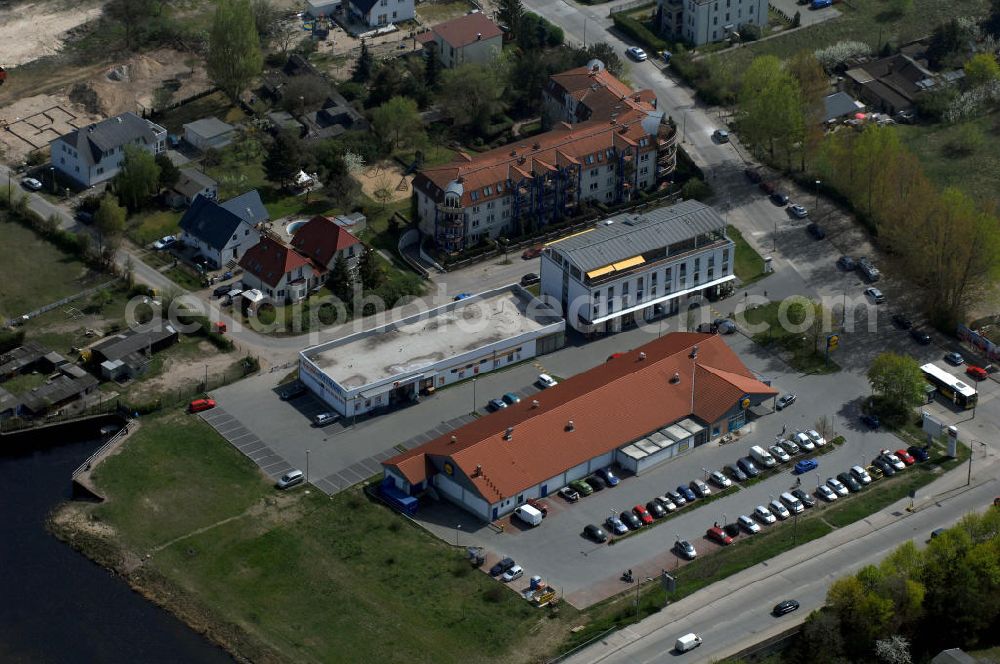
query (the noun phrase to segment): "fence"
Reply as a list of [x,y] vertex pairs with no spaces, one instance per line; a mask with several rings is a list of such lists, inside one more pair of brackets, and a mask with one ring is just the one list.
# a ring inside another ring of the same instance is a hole
[[978,332],[974,331],[963,325],[959,324],[957,330],[957,335],[960,340],[970,345],[981,352],[991,362],[1000,362],[1000,348],[986,337]]
[[122,428],[103,445],[86,459],[82,464],[73,471],[71,477],[74,481],[81,474],[91,468],[92,463],[104,454],[115,445],[128,433],[129,426],[127,422]]
[[66,297],[16,318],[9,319],[5,324],[8,326],[13,325],[19,320],[26,320],[40,315],[81,298],[89,296],[101,290],[109,287],[115,284],[119,280],[113,279],[104,283]]

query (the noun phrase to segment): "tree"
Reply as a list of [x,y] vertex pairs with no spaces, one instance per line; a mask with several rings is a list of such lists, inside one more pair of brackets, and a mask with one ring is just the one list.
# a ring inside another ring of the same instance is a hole
[[209,45],[207,61],[207,67],[210,78],[233,103],[238,102],[240,96],[262,69],[263,59],[258,34],[249,0],[219,0],[217,5],[209,35]]
[[801,170],[806,171],[806,159],[818,154],[824,135],[822,124],[825,116],[824,98],[829,90],[829,78],[812,51],[799,51],[788,61],[787,70],[797,83],[800,91],[801,106],[804,123],[803,142],[801,150]]
[[125,230],[126,210],[120,206],[114,195],[106,193],[102,198],[99,206],[94,216],[94,226],[98,233],[99,251],[103,257],[107,257],[106,251],[110,250],[112,254]]
[[287,186],[303,167],[303,148],[299,138],[287,130],[283,129],[277,133],[268,146],[263,163],[265,174],[268,180],[277,184],[281,187]]
[[599,59],[605,66],[606,70],[615,76],[620,77],[624,72],[624,63],[614,48],[605,42],[600,42],[588,45],[583,52],[588,59]]
[[269,40],[271,36],[275,34],[280,17],[279,12],[270,0],[252,0],[251,5],[251,13],[254,21],[254,25],[260,40],[261,45],[265,45]]
[[426,47],[424,76],[424,80],[427,87],[432,90],[436,89],[440,81],[440,77],[442,69],[442,65],[438,55],[436,41],[430,41]]
[[913,0],[890,0],[890,12],[897,16],[901,16],[909,12],[913,6]]
[[902,416],[923,401],[925,382],[917,361],[909,356],[886,352],[877,356],[870,367],[867,375],[874,393],[881,397],[883,407],[887,413]]
[[331,92],[331,86],[324,78],[314,75],[305,75],[291,78],[282,90],[281,108],[295,115],[299,115],[311,108],[317,108],[324,102]]
[[500,0],[497,12],[497,17],[501,25],[506,26],[509,35],[513,38],[517,38],[520,33],[524,11],[521,0]]
[[782,66],[781,61],[776,56],[762,56],[754,59],[744,76],[739,96],[740,128],[743,137],[752,144],[755,149],[766,148],[773,159],[776,149],[784,148],[786,160],[790,162],[793,147],[801,143],[804,129],[802,94],[796,81]]
[[971,57],[964,65],[965,77],[967,84],[971,87],[975,87],[989,83],[1000,79],[1000,65],[992,53],[979,53]]
[[127,50],[135,50],[145,43],[156,18],[161,15],[162,7],[160,0],[111,0],[104,6],[104,16],[111,20],[115,25],[122,27],[124,34],[124,45]]
[[358,274],[364,289],[370,291],[378,288],[381,284],[383,280],[383,275],[381,267],[378,262],[373,249],[367,248],[363,248],[359,261],[358,268]]
[[353,279],[348,265],[346,260],[341,252],[337,257],[332,268],[327,284],[333,295],[347,305],[352,302],[353,294]]
[[130,144],[125,146],[125,150],[122,168],[113,180],[114,190],[120,200],[130,212],[134,212],[142,208],[159,190],[160,175],[161,169],[153,155],[147,151],[135,145]]
[[368,48],[366,41],[362,39],[359,57],[352,72],[351,79],[353,82],[363,83],[367,82],[371,77],[374,65],[373,57]]
[[406,97],[397,96],[391,99],[372,112],[372,128],[382,141],[389,144],[391,150],[412,146],[420,143],[424,135],[423,125],[415,101]]
[[490,67],[476,64],[465,64],[443,72],[442,79],[441,94],[438,101],[445,114],[452,118],[457,126],[480,136],[485,135],[492,117],[504,109],[503,96],[504,87],[497,75],[496,70]]
[[155,162],[160,170],[158,180],[158,190],[168,190],[175,186],[179,180],[181,175],[180,171],[169,158],[165,153],[160,153],[155,156]]

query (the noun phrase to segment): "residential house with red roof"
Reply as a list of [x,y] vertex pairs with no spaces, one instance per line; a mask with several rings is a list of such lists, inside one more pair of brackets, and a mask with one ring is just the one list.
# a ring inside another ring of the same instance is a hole
[[425,50],[429,50],[429,44],[435,44],[434,51],[440,62],[446,67],[451,68],[470,63],[483,65],[488,64],[499,55],[502,49],[503,33],[499,26],[480,12],[474,12],[434,26],[430,30],[417,35],[416,40],[424,45]]
[[682,332],[666,335],[495,413],[477,419],[413,449],[383,461],[384,481],[412,496],[433,486],[438,494],[487,521],[495,520],[532,498],[543,497],[603,467],[616,464],[637,475],[746,424],[749,409],[777,396],[777,391],[756,377],[719,335]]
[[316,267],[326,271],[332,268],[338,256],[343,256],[350,268],[354,269],[365,247],[358,238],[332,219],[318,215],[310,219],[294,233],[290,245],[298,252],[309,259]]
[[648,89],[635,91],[608,72],[601,60],[590,60],[587,65],[552,75],[543,90],[543,113],[549,123],[566,122],[572,124],[594,119],[608,120],[626,110],[654,111],[657,107],[657,100],[654,92]]
[[271,300],[280,304],[292,303],[304,299],[311,290],[321,285],[326,270],[313,264],[308,258],[269,234],[264,234],[258,243],[246,251],[239,263],[243,270],[242,282],[245,289],[258,289]]

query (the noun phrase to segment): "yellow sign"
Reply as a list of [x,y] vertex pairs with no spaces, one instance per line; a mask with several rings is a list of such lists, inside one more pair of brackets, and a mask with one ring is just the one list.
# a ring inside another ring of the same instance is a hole
[[751,406],[751,401],[749,397],[743,397],[740,402],[740,405],[742,409],[747,409]]
[[831,351],[836,350],[839,344],[839,335],[835,334],[828,336],[827,343],[827,349]]
[[443,467],[445,473],[450,476],[454,474],[454,469],[451,463],[446,462]]

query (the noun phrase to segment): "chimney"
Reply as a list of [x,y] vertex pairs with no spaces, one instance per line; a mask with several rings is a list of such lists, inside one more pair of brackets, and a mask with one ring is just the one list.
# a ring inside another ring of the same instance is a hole
[[675,372],[672,377],[670,381],[672,384],[676,384],[680,382],[680,377],[679,372]]
[[508,427],[505,432],[504,437],[504,439],[508,441],[512,439],[513,429],[514,431],[513,427]]
[[481,33],[477,33],[476,36],[476,40],[478,41],[482,39],[482,35]]
[[694,345],[691,350],[690,357],[690,358],[694,359],[697,358],[698,352],[699,349],[697,345]]
[[640,352],[638,358],[641,362],[642,361],[646,359],[646,355],[645,352]]
[[538,400],[532,400],[531,404],[531,408],[534,409],[538,408],[540,405]]
[[454,445],[457,441],[457,437],[454,435],[452,435],[450,439],[450,443]]
[[473,474],[473,477],[478,477],[482,475],[482,466],[478,464],[477,465]]
[[574,431],[575,429],[575,425],[573,420],[569,420],[566,425],[565,427],[565,431],[570,432]]

